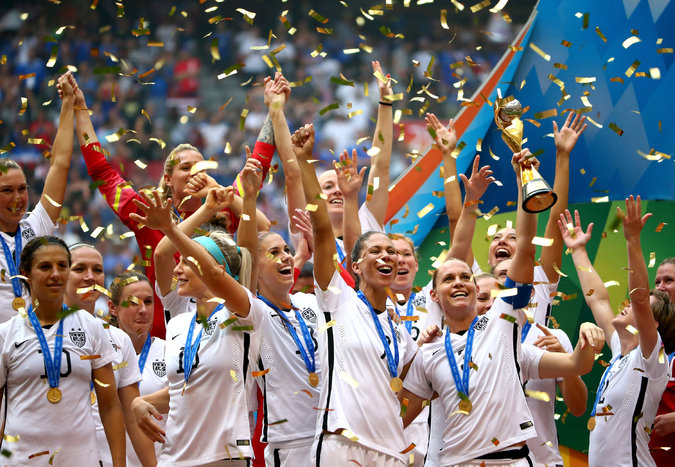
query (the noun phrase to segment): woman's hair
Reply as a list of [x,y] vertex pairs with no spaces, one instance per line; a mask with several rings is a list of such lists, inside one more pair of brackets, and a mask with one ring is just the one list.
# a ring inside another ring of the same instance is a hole
[[[68,260],[68,266],[70,267],[72,263],[72,257],[67,245],[63,240],[57,237],[49,235],[35,238],[29,241],[23,248],[21,253],[19,271],[23,276],[28,276],[32,266],[36,252],[42,247],[52,245],[60,246],[66,251]],[[26,280],[22,279],[27,288],[30,293],[30,286]]]
[[71,253],[76,250],[82,248],[89,248],[98,252],[98,249],[94,245],[87,243],[81,242],[80,242],[72,244],[68,246],[68,248]]
[[143,281],[150,283],[150,280],[142,272],[132,270],[123,272],[115,276],[113,279],[109,289],[110,295],[110,299],[116,306],[120,304],[124,289],[126,286],[136,282]]
[[214,241],[221,251],[224,257],[232,276],[245,288],[249,288],[251,283],[252,261],[251,254],[248,249],[238,247],[232,238],[228,233],[218,230],[210,232],[207,236]]
[[387,235],[392,241],[392,242],[396,240],[402,240],[406,241],[409,245],[414,256],[416,261],[418,261],[418,259],[417,252],[415,247],[414,242],[411,238],[402,234],[394,233],[388,233]]
[[[468,265],[464,260],[454,257],[446,257],[446,258],[443,262],[443,264],[449,261],[456,261],[460,262],[464,264],[471,270],[471,266]],[[432,277],[432,287],[435,291],[436,287],[436,281],[440,267],[440,266],[434,270]],[[476,282],[476,277],[474,275],[473,279],[475,285]]]
[[498,280],[498,279],[494,274],[486,272],[483,272],[475,276],[474,277],[475,281],[482,279],[486,279],[488,278],[496,280]]
[[175,165],[179,164],[178,156],[180,152],[192,150],[200,154],[202,153],[195,147],[186,143],[177,145],[166,158],[164,164],[163,173],[158,184],[158,191],[163,202],[172,197],[171,189],[166,183],[164,175],[172,175]]
[[6,173],[11,169],[16,169],[23,171],[21,167],[18,163],[11,159],[7,158],[0,158],[0,173]]
[[675,257],[670,257],[665,259],[659,264],[659,268],[660,267],[666,264],[675,264]]
[[675,305],[671,302],[668,294],[662,291],[656,290],[652,290],[650,294],[656,299],[651,304],[651,310],[658,325],[658,332],[664,344],[666,354],[669,354],[675,350]]

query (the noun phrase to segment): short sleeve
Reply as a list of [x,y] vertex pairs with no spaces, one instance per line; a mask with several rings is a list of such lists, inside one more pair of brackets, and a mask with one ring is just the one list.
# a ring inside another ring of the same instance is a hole
[[335,311],[347,301],[351,299],[356,295],[353,289],[347,285],[338,271],[334,271],[333,275],[329,284],[325,290],[321,290],[319,285],[315,283],[315,292],[319,308],[324,311],[331,312],[331,313]]
[[4,348],[9,324],[11,320],[0,326],[0,350],[2,350],[2,354],[0,356],[0,387],[2,387],[6,384],[8,368],[9,368],[9,355]]
[[163,307],[169,313],[170,319],[187,312],[195,311],[196,307],[193,308],[189,297],[180,297],[177,292],[177,288],[175,288],[165,295],[162,295],[156,282],[155,285],[155,291],[157,296],[159,297]]
[[520,361],[521,375],[523,381],[527,381],[533,379],[540,379],[539,374],[539,365],[541,358],[546,351],[540,348],[530,344],[521,344],[521,357]]
[[612,352],[612,358],[616,358],[616,357],[621,355],[621,346],[620,339],[617,332],[614,332],[610,340],[610,348]]
[[361,232],[364,233],[369,231],[384,232],[383,228],[377,221],[372,213],[368,208],[367,204],[365,203],[360,206],[358,213],[359,219],[361,226]]
[[434,391],[426,375],[424,361],[424,352],[419,351],[414,358],[404,381],[404,388],[421,398],[429,400],[433,395]]
[[99,355],[99,358],[91,360],[92,369],[98,369],[112,362],[114,358],[114,352],[109,338],[101,320],[90,315],[86,312],[82,311],[77,315],[81,320],[86,321],[87,326],[90,330],[92,337],[93,355]]
[[28,224],[34,231],[37,236],[44,236],[53,234],[57,227],[57,224],[53,222],[41,202],[38,202],[33,210],[26,220]]
[[639,354],[641,359],[647,376],[652,379],[657,379],[662,377],[668,373],[669,365],[669,361],[662,343],[661,336],[657,333],[658,339],[649,357],[645,358],[640,349]]
[[408,364],[414,357],[417,351],[418,347],[415,342],[405,328],[400,325],[398,325],[402,338],[404,345],[404,353],[402,361],[404,365]]
[[252,326],[253,330],[259,329],[264,318],[266,306],[263,302],[252,294],[249,290],[244,288],[248,298],[250,306],[248,315],[244,318],[240,317],[237,318],[238,322],[245,326]]
[[127,334],[120,330],[118,334],[122,341],[122,351],[124,360],[121,367],[116,369],[119,374],[119,381],[118,386],[119,388],[140,382],[142,379],[138,364],[138,360],[132,342]]

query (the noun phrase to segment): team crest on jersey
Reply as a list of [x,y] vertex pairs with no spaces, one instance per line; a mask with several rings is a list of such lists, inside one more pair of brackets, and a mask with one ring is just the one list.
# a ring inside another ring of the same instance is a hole
[[26,227],[26,228],[22,230],[21,234],[24,240],[28,241],[36,237],[36,235],[34,231],[31,227]]
[[76,331],[72,330],[69,332],[69,336],[72,343],[78,347],[81,348],[85,345],[86,341],[86,337],[85,332],[84,332],[80,330]]
[[413,301],[413,306],[420,308],[426,308],[426,296],[424,295],[416,295]]
[[154,373],[159,377],[164,377],[166,374],[166,365],[164,361],[156,361],[152,363],[152,368]]
[[478,331],[482,331],[485,330],[488,322],[488,318],[486,316],[482,316],[474,325],[474,329]]
[[303,318],[304,319],[309,321],[313,323],[316,323],[316,315],[314,311],[310,308],[305,308],[300,311],[300,313]]
[[204,331],[208,336],[212,335],[215,329],[218,322],[217,317],[216,319],[208,320],[207,325],[204,329]]
[[119,352],[120,348],[113,340],[110,340],[111,345],[115,351],[115,352]]
[[398,328],[394,328],[394,330],[396,337],[397,341],[400,343],[402,339],[402,336],[400,330]]

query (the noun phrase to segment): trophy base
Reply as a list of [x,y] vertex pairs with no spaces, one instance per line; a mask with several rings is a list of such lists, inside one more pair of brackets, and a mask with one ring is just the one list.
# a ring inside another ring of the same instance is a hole
[[543,179],[536,179],[526,183],[522,188],[523,196],[522,208],[526,211],[532,213],[539,213],[547,210],[555,204],[557,200],[557,196]]

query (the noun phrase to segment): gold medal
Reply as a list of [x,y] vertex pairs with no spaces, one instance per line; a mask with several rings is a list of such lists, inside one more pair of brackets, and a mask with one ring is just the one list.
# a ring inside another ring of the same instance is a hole
[[593,431],[596,425],[596,420],[594,416],[589,418],[587,423],[587,427],[589,431]]
[[14,310],[18,311],[22,309],[25,309],[26,304],[25,300],[21,297],[16,297],[12,302],[12,306]]
[[49,402],[55,404],[60,402],[62,398],[62,394],[59,388],[55,387],[51,388],[47,391],[47,398]]
[[310,385],[314,387],[316,387],[319,383],[319,376],[314,372],[310,372],[308,376],[308,380]]
[[403,387],[403,383],[401,379],[397,377],[396,377],[391,380],[390,385],[391,388],[393,392],[399,392]]
[[461,399],[459,403],[459,410],[463,412],[470,413],[472,409],[472,404],[470,400],[468,399]]
[[94,405],[96,402],[96,395],[94,391],[90,391],[90,395],[91,405]]

